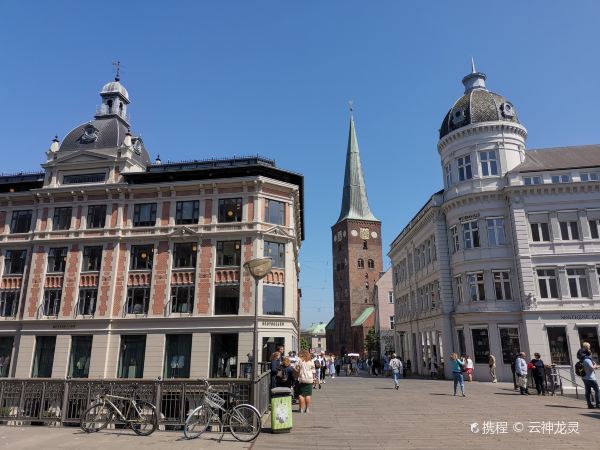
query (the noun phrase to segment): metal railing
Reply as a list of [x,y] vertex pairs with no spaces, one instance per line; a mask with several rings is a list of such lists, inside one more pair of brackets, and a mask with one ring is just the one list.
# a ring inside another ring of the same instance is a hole
[[[239,363],[239,369],[238,376],[239,378],[250,379],[252,378],[252,362],[246,362],[244,363]],[[258,370],[259,376],[267,372],[271,372],[270,371],[271,362],[258,362]]]
[[[126,397],[133,394],[134,384],[137,384],[136,395],[141,399],[153,403],[156,407],[160,425],[167,429],[177,429],[184,425],[188,412],[198,406],[204,394],[204,383],[200,380],[176,379],[172,380],[78,379],[59,380],[51,379],[0,379],[0,423],[18,425],[48,423],[67,425],[77,425],[83,412],[96,397],[107,390],[112,394]],[[258,398],[252,399],[252,381],[248,379],[209,379],[211,384],[225,399],[234,393],[242,403],[253,403],[262,414],[268,410],[270,381],[269,373],[263,373],[259,379]]]

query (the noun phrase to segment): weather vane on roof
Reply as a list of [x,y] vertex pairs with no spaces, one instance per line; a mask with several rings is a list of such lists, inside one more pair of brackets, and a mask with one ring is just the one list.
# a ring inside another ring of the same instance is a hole
[[353,112],[353,101],[351,100],[349,101],[348,102],[349,109],[351,116]]
[[120,81],[120,69],[121,64],[119,60],[116,61],[112,63],[116,68],[116,72],[115,81]]

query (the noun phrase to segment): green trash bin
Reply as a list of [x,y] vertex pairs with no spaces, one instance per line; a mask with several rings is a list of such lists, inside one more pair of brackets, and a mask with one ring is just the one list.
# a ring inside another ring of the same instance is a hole
[[271,389],[271,427],[272,433],[277,433],[290,432],[293,426],[292,419],[292,389],[284,387],[279,387]]

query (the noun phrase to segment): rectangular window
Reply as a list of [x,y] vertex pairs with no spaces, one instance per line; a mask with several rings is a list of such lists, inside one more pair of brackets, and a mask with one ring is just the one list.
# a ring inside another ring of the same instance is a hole
[[23,274],[24,271],[27,253],[26,250],[7,250],[5,256],[5,269],[4,271],[6,275]]
[[234,241],[217,241],[217,267],[239,267],[241,260],[241,241],[238,240]]
[[136,227],[154,226],[156,222],[156,213],[157,207],[156,203],[148,203],[144,204],[134,204],[133,226]]
[[476,219],[471,221],[463,223],[463,237],[465,249],[480,247],[479,235],[478,226],[478,222]]
[[173,268],[196,268],[197,244],[195,243],[180,243],[174,245],[173,258]]
[[472,302],[483,301],[485,300],[485,294],[484,275],[481,271],[477,273],[473,273],[467,274],[467,285],[469,293],[469,297]]
[[146,342],[146,335],[121,335],[121,341],[118,374],[118,378],[142,378],[143,376]]
[[532,223],[530,224],[532,239],[534,242],[546,241],[544,242],[550,241],[550,237],[549,224],[545,222],[538,223]]
[[551,359],[551,364],[564,365],[570,365],[570,360],[568,340],[566,331],[566,327],[546,327]]
[[131,251],[130,270],[147,270],[152,269],[154,249],[154,245],[135,245],[131,247]]
[[516,357],[521,350],[520,345],[519,331],[518,327],[511,327],[507,328],[499,328],[502,353],[503,364],[509,364],[513,363]]
[[83,288],[79,290],[79,296],[77,308],[77,314],[84,316],[94,316],[95,312],[97,296],[97,288]]
[[542,178],[539,176],[533,176],[529,177],[524,177],[524,184],[527,185],[538,185],[542,184]]
[[264,241],[264,257],[272,257],[272,266],[275,268],[285,268],[285,244],[281,243]]
[[175,222],[177,225],[184,224],[197,224],[199,219],[199,201],[178,201],[176,204],[176,213]]
[[456,225],[455,225],[451,227],[450,226],[451,244],[451,249],[452,253],[455,253],[460,250],[460,246],[459,239],[458,230]]
[[572,180],[571,179],[570,175],[564,174],[562,175],[553,175],[551,178],[551,182],[554,184],[564,183],[568,183]]
[[487,218],[487,226],[488,246],[500,246],[505,245],[506,241],[505,237],[504,222],[504,218]]
[[52,224],[53,230],[66,230],[70,229],[72,216],[72,207],[58,207],[54,209],[53,221]]
[[50,248],[48,252],[48,262],[47,273],[61,273],[65,271],[67,256],[67,247],[63,247],[59,248]]
[[472,178],[471,158],[470,155],[465,155],[467,156],[457,158],[457,162],[459,175],[459,181],[464,181]]
[[147,314],[148,310],[150,293],[150,287],[134,287],[128,288],[127,295],[127,314]]
[[72,336],[71,354],[69,364],[69,376],[73,378],[88,378],[89,372],[93,336],[88,335],[86,336]]
[[462,280],[462,275],[461,277],[460,275],[455,277],[456,294],[457,302],[458,304],[462,304],[464,302],[464,298]]
[[218,208],[218,222],[224,223],[231,222],[242,222],[242,198],[231,198],[229,199],[219,199]]
[[482,176],[491,176],[498,175],[498,169],[496,156],[496,152],[493,150],[489,151],[480,151],[479,153],[481,165]]
[[171,313],[187,313],[191,314],[193,310],[194,294],[194,285],[176,286],[172,287],[171,292]]
[[599,239],[599,235],[600,221],[599,219],[595,219],[593,220],[589,220],[590,232],[591,238],[594,239]]
[[580,239],[579,235],[579,231],[577,221],[559,221],[561,233],[561,240],[578,240]]
[[496,300],[508,300],[512,299],[512,296],[510,282],[510,273],[507,271],[497,271],[493,272]]
[[600,177],[598,172],[590,172],[588,173],[582,173],[580,174],[580,178],[582,182],[593,181],[599,181]]
[[11,223],[11,233],[25,233],[29,232],[31,228],[32,214],[32,210],[20,210],[18,211],[13,211]]
[[52,377],[52,372],[56,340],[56,336],[36,336],[36,340],[34,358],[32,370],[32,378],[48,378]]
[[569,286],[570,296],[573,298],[577,298],[581,297],[586,298],[590,297],[586,272],[586,269],[582,268],[572,268],[567,270],[567,277]]
[[106,177],[106,173],[90,173],[88,174],[84,174],[64,175],[63,180],[63,184],[72,184],[95,183],[101,183],[105,181]]
[[394,317],[395,316],[391,315],[389,317],[389,323],[390,329],[394,330]]
[[284,315],[284,287],[269,285],[263,285],[263,315]]
[[17,312],[20,290],[12,290],[0,290],[0,317],[15,317]]
[[62,289],[45,289],[44,292],[43,315],[46,316],[58,316],[60,308],[61,299],[62,293]]
[[284,210],[284,204],[285,203],[269,199],[265,199],[265,222],[275,224],[281,225],[285,225]]
[[91,246],[89,247],[84,247],[83,253],[83,257],[82,272],[99,271],[101,266],[102,254],[103,246]]
[[487,364],[490,352],[489,347],[489,341],[488,330],[485,328],[481,329],[472,329],[473,346],[474,362],[477,364]]
[[87,222],[87,229],[101,228],[105,228],[106,212],[106,205],[88,205]]
[[393,302],[394,304],[394,298],[393,291],[388,291],[388,303],[392,304]]
[[14,336],[4,336],[0,338],[0,378],[6,378],[9,376],[13,349],[14,343]]
[[537,269],[537,274],[539,290],[540,297],[546,299],[559,297],[557,280],[556,273],[555,269]]
[[580,343],[587,342],[590,344],[590,348],[592,353],[592,358],[594,361],[598,361],[600,354],[600,347],[598,335],[598,330],[596,326],[592,326],[588,327],[578,327],[578,331]]
[[192,334],[168,334],[166,337],[165,358],[164,369],[164,379],[181,378],[189,378],[190,374],[190,366],[192,339]]
[[235,315],[239,314],[239,302],[240,290],[239,285],[227,285],[223,286],[215,286],[215,315]]
[[445,167],[445,172],[446,186],[448,187],[452,185],[452,168],[451,164],[447,164]]
[[211,335],[211,346],[210,351],[211,363],[210,374],[211,378],[237,378],[237,373],[238,337],[238,333],[230,333],[226,334],[216,333]]

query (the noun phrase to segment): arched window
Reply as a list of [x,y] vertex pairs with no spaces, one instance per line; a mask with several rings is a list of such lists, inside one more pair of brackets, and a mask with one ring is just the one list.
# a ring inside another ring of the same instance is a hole
[[357,262],[357,266],[359,269],[363,269],[364,267],[364,261],[361,257]]
[[110,98],[107,102],[108,109],[108,113],[111,113],[112,108],[113,104],[112,98],[111,100]]
[[370,269],[374,269],[375,265],[374,264],[374,260],[370,259],[368,261],[368,268]]

